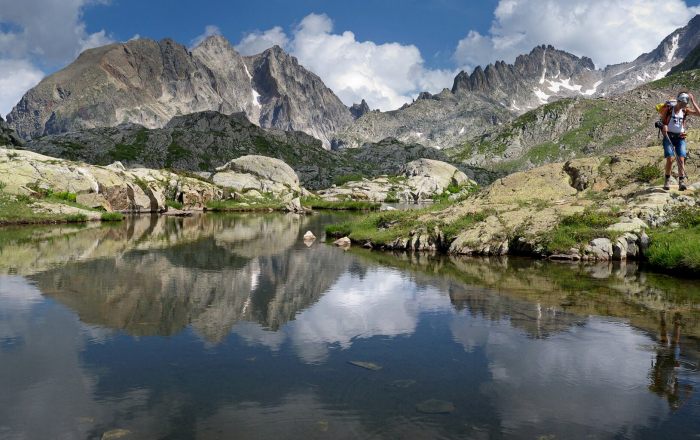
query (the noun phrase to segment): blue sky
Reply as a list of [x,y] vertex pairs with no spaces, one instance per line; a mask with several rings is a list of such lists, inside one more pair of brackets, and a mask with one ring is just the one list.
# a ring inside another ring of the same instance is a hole
[[334,2],[314,0],[251,2],[213,0],[201,1],[196,4],[177,0],[166,2],[172,6],[164,7],[160,2],[137,0],[114,0],[108,5],[96,5],[86,8],[83,19],[88,25],[88,32],[97,32],[104,28],[114,34],[116,41],[126,40],[137,34],[143,37],[159,40],[168,37],[185,44],[200,34],[208,24],[217,26],[225,37],[235,44],[245,35],[257,29],[263,31],[280,25],[288,34],[305,17],[311,13],[328,15],[333,21],[335,29],[341,32],[348,30],[354,33],[358,41],[372,41],[376,43],[398,42],[403,45],[414,45],[419,48],[428,67],[453,68],[452,53],[459,40],[465,37],[473,28],[483,34],[489,29],[497,0],[443,0],[433,1],[407,0],[357,0],[350,2]]
[[[314,0],[252,2],[213,0],[190,1],[106,0],[0,0],[0,114],[6,115],[26,91],[46,76],[72,62],[82,50],[106,44],[127,41],[135,36],[157,39],[169,37],[191,48],[208,35],[221,33],[244,55],[258,53],[274,44],[280,45],[303,65],[318,75],[348,106],[365,98],[372,109],[392,110],[411,100],[422,91],[437,92],[452,85],[454,76],[460,71],[500,60],[512,63],[517,55],[530,52],[536,45],[549,44],[577,55],[591,57],[598,67],[632,60],[641,54],[652,50],[670,33],[686,24],[698,12],[700,0],[475,0],[356,0],[352,2],[334,2]],[[617,43],[610,44],[611,35]]]

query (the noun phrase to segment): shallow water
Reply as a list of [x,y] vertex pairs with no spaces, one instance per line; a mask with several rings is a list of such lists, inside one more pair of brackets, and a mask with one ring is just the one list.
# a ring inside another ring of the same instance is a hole
[[[277,214],[205,215],[188,219],[138,217],[118,226],[11,228],[0,230],[0,439],[99,439],[125,433],[124,439],[311,438],[542,438],[695,438],[699,433],[700,290],[697,282],[643,272],[634,264],[570,265],[523,259],[476,259],[336,249],[323,239],[323,226],[352,214],[327,214],[305,217]],[[319,239],[308,247],[300,238],[310,229]],[[445,414],[429,414],[433,398]]]

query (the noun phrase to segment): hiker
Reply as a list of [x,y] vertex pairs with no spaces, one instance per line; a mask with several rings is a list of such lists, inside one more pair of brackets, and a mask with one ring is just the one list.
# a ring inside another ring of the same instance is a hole
[[[670,190],[670,185],[669,185],[674,156],[676,156],[678,161],[679,191],[684,191],[686,188],[685,162],[686,152],[686,136],[684,124],[687,115],[700,116],[700,109],[694,100],[693,96],[683,89],[678,95],[675,106],[665,108],[662,114],[662,131],[664,135],[663,141],[664,155],[666,157],[664,190]],[[694,110],[686,108],[689,102],[692,102]]]

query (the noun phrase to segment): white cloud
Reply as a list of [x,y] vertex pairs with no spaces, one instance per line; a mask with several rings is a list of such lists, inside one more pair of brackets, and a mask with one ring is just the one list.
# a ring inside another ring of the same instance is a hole
[[82,20],[82,11],[86,6],[108,2],[105,0],[0,0],[0,24],[4,30],[0,30],[0,114],[7,114],[27,90],[37,84],[46,75],[35,64],[40,59],[43,65],[60,67],[72,61],[84,50],[114,42],[113,37],[106,34],[105,29],[92,33],[87,32],[86,25]]
[[302,20],[293,33],[293,37],[290,42],[279,26],[262,33],[258,31],[243,38],[236,49],[244,55],[259,53],[275,44],[285,47],[306,68],[318,75],[338,96],[344,104],[351,105],[365,99],[371,108],[385,110],[395,109],[408,102],[421,91],[436,93],[447,87],[451,87],[454,77],[461,69],[449,70],[427,70],[417,46],[394,43],[378,44],[370,41],[362,42],[356,40],[352,32],[346,31],[341,34],[333,34],[333,21],[326,15],[310,14]]
[[207,25],[203,34],[200,35],[191,40],[189,44],[189,48],[192,49],[200,44],[209,37],[215,35],[222,35],[218,27],[214,25]]
[[28,60],[18,60],[0,59],[0,115],[7,115],[18,102],[27,90],[35,86],[46,75],[42,71],[33,66]]
[[82,20],[82,11],[85,6],[106,2],[98,0],[0,0],[0,23],[9,26],[7,32],[0,31],[0,55],[16,58],[26,58],[30,56],[40,56],[44,62],[61,64],[72,61],[81,51],[99,45],[103,45],[114,41],[112,37],[106,35],[104,30],[90,34],[86,30],[85,24]]
[[494,20],[487,36],[472,31],[458,43],[454,56],[457,63],[473,65],[484,65],[499,60],[512,63],[519,54],[529,53],[536,45],[550,44],[557,48],[582,56],[591,57],[598,67],[632,60],[643,53],[653,50],[665,37],[676,29],[685,26],[700,8],[687,6],[683,0],[579,0],[563,2],[555,0],[500,0],[494,14]]
[[234,47],[239,53],[245,56],[258,54],[271,47],[276,45],[285,48],[290,41],[280,26],[277,26],[264,32],[257,30],[244,37],[239,44]]

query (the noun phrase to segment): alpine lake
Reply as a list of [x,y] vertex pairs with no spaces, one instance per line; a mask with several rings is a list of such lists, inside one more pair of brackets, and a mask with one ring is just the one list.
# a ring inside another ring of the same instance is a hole
[[[278,213],[201,214],[186,218],[135,216],[117,224],[60,225],[0,228],[0,439],[444,439],[687,439],[700,437],[700,282],[647,271],[635,263],[560,263],[520,258],[474,258],[416,253],[389,253],[357,247],[337,248],[324,235],[324,225],[344,221],[355,213],[323,212],[312,217]],[[318,238],[311,243],[301,239],[308,230]]]

